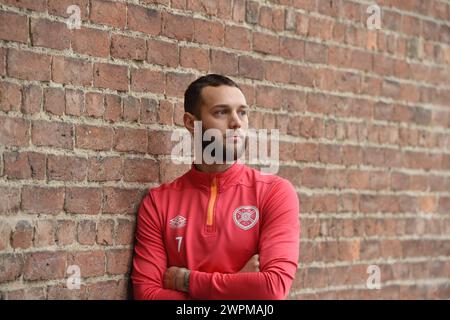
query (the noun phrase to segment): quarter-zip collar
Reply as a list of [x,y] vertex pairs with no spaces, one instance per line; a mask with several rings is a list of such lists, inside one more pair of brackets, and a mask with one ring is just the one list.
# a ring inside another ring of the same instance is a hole
[[194,163],[191,164],[191,168],[189,172],[188,171],[188,176],[192,183],[193,184],[200,187],[210,189],[214,179],[216,179],[217,191],[220,192],[226,189],[231,186],[238,184],[241,178],[241,174],[244,164],[238,159],[226,170],[222,172],[213,172],[209,173],[200,171],[195,167]]

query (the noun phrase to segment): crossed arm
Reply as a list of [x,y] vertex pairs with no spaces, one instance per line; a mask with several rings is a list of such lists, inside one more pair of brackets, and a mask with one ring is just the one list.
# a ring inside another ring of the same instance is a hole
[[[266,213],[261,222],[258,256],[259,269],[257,271],[253,257],[240,272],[233,274],[227,274],[215,272],[209,273],[177,267],[167,267],[167,259],[158,216],[150,193],[144,199],[139,210],[137,225],[135,252],[132,275],[134,294],[135,299],[174,299],[178,300],[193,299],[285,299],[288,293],[296,272],[299,252],[299,241],[300,227],[298,217],[299,208],[297,195],[288,181],[282,180],[273,187],[267,198],[261,211]],[[190,280],[185,282],[187,272]]]

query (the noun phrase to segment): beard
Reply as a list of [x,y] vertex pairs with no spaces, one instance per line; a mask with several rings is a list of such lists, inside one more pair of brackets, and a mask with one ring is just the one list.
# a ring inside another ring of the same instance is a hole
[[[211,150],[211,156],[215,159],[216,163],[230,163],[235,161],[242,157],[245,152],[247,148],[248,142],[248,136],[246,135],[241,142],[228,141],[225,137],[222,137],[222,141],[218,141],[222,149],[222,155],[216,155],[216,148]],[[210,141],[206,141],[202,139],[202,156],[206,147],[215,142],[216,137],[212,136]],[[202,127],[202,136],[203,138],[203,133],[206,129]]]

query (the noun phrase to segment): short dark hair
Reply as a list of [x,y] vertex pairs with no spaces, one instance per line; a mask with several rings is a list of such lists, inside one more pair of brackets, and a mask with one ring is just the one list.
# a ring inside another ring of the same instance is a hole
[[190,84],[186,90],[184,96],[184,110],[194,115],[198,118],[200,118],[201,93],[201,91],[204,87],[211,86],[216,87],[224,85],[235,87],[241,90],[241,89],[234,81],[227,77],[217,74],[208,74],[197,79]]

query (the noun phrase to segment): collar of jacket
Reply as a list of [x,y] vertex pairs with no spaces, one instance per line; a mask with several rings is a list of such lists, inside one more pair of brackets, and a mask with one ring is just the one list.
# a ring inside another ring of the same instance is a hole
[[191,168],[188,174],[189,178],[194,185],[209,189],[213,182],[214,178],[216,178],[217,187],[219,192],[220,192],[234,185],[238,184],[243,175],[241,175],[244,165],[240,160],[237,160],[226,170],[222,172],[213,172],[209,173],[198,170],[194,165],[194,163],[191,164]]

